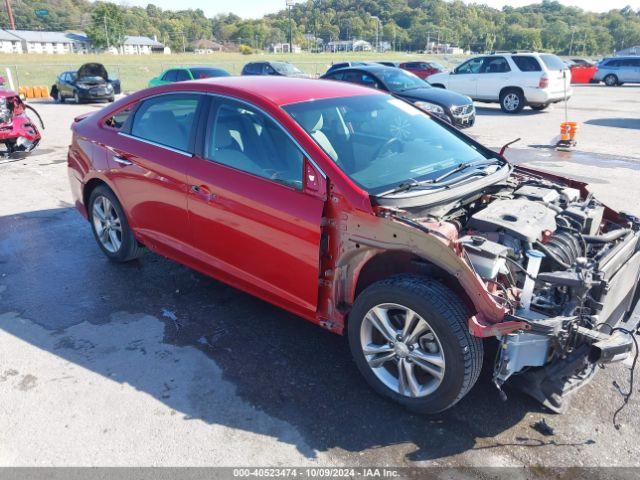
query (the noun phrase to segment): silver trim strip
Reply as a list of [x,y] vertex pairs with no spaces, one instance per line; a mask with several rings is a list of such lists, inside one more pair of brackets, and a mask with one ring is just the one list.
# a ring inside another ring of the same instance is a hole
[[187,157],[192,158],[195,154],[164,145],[148,140],[128,134],[124,132],[118,132],[118,135],[120,135],[130,139],[135,140],[167,150]]

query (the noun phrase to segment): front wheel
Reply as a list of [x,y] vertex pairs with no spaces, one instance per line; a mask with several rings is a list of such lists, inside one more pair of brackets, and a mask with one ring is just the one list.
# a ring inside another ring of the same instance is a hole
[[93,233],[96,240],[103,253],[111,260],[115,262],[126,262],[142,256],[143,249],[138,243],[129,225],[122,207],[116,196],[108,187],[102,185],[95,188],[90,196],[88,209]]
[[513,114],[519,113],[524,108],[525,104],[525,99],[524,95],[521,90],[513,89],[509,89],[501,93],[499,98],[502,111],[506,113]]
[[470,390],[478,378],[482,364],[483,350],[482,342],[469,333],[467,323],[471,314],[461,299],[443,284],[427,278],[409,275],[400,275],[376,283],[370,286],[359,295],[349,316],[348,333],[350,348],[357,366],[367,381],[378,393],[420,413],[437,413],[454,405]]
[[604,77],[604,82],[606,86],[615,86],[619,84],[618,79],[615,75],[611,74],[608,75]]

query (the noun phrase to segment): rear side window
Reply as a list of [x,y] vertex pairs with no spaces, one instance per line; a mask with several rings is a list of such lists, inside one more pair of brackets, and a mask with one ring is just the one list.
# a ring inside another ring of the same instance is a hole
[[562,60],[555,55],[549,54],[541,54],[540,57],[544,63],[548,70],[561,71],[565,69],[566,67]]
[[138,109],[132,123],[131,135],[157,144],[174,148],[183,151],[189,151],[189,141],[199,100],[199,95],[181,94],[172,94],[152,98],[143,102]]
[[525,72],[536,72],[542,70],[540,65],[537,60],[533,57],[529,56],[513,56],[512,59],[520,71]]
[[482,68],[481,73],[501,73],[508,72],[511,70],[506,59],[503,57],[487,57],[484,61]]
[[116,130],[120,130],[130,116],[133,110],[133,106],[129,106],[117,112],[106,120],[105,125]]
[[259,72],[259,67],[258,65],[253,63],[248,63],[250,64],[246,64],[244,68],[242,73],[245,74],[255,74]]
[[169,70],[163,75],[162,80],[165,81],[170,82],[174,82],[176,81],[176,77],[177,71],[175,70]]
[[187,70],[177,70],[177,74],[176,77],[178,82],[191,80],[191,77]]
[[212,110],[205,146],[205,158],[230,167],[283,184],[301,189],[302,183],[303,154],[295,144],[275,122],[261,113],[243,104],[227,100],[216,110]]

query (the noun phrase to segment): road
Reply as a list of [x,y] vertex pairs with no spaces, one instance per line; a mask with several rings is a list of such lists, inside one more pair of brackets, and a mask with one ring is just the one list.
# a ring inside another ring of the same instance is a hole
[[[131,265],[111,265],[97,248],[87,223],[73,210],[66,177],[65,155],[71,118],[95,106],[36,104],[48,126],[42,146],[28,159],[0,162],[0,406],[0,466],[66,465],[117,466],[204,465],[515,466],[640,465],[638,400],[635,396],[621,416],[622,430],[614,429],[610,418],[622,399],[611,382],[628,386],[628,364],[608,367],[576,395],[566,415],[549,414],[532,399],[507,388],[508,402],[501,402],[485,371],[475,388],[454,408],[438,416],[415,416],[373,394],[352,364],[345,340],[249,296],[149,252]],[[559,155],[547,148],[518,148],[509,152],[512,159],[590,181],[595,192],[614,208],[622,208],[640,215],[640,162],[638,106],[636,87],[611,89],[581,87],[570,103],[585,124],[580,142],[582,152]],[[481,109],[477,124],[470,133],[494,148],[518,136],[526,137],[519,147],[548,144],[557,128],[560,109],[513,117],[502,116],[493,107]],[[555,429],[554,436],[544,436],[531,427],[542,418]],[[610,100],[594,102],[593,97],[602,92]]]

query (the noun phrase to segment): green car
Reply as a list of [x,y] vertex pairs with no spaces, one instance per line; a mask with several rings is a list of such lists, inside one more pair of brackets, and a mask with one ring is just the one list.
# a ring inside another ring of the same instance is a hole
[[226,77],[231,75],[228,72],[220,68],[206,67],[183,67],[181,68],[174,68],[166,70],[160,75],[154,78],[149,81],[149,87],[159,86],[171,83],[185,81],[208,78],[219,77]]

